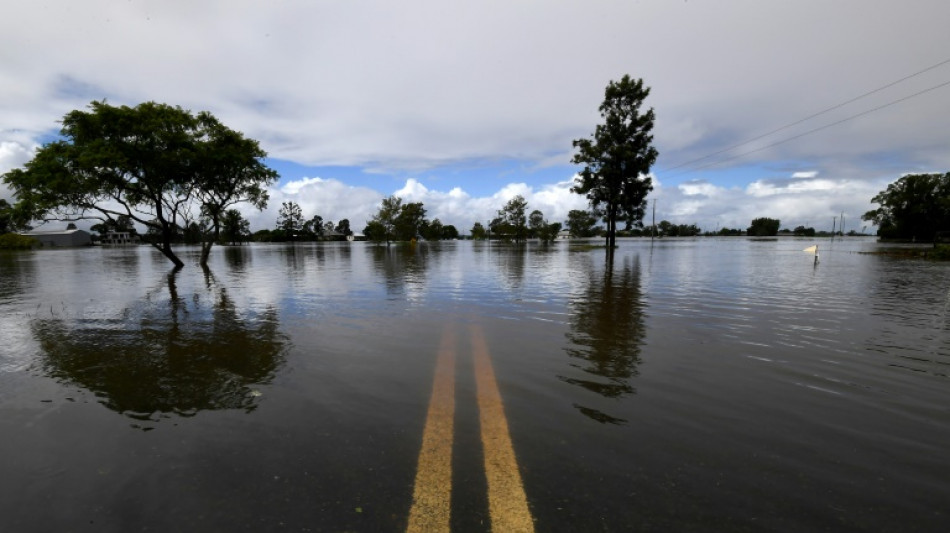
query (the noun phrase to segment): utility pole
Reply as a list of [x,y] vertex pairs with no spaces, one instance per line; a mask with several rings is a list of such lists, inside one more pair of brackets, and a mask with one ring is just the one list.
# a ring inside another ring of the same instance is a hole
[[836,227],[837,217],[833,217],[833,225],[832,236],[832,240],[833,242],[836,232]]

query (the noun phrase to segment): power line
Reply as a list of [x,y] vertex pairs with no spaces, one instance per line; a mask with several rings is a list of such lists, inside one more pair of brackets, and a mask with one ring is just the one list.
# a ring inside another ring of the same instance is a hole
[[871,113],[946,86],[950,84],[950,80],[910,95],[845,118],[813,129],[779,141],[723,159],[719,160],[680,173],[691,172],[729,161],[797,139]]
[[[879,92],[898,84],[944,65],[950,62],[950,58],[942,61],[870,91],[800,119],[739,143],[706,155],[669,168],[666,171],[672,171],[735,149],[792,127],[822,115]],[[704,168],[710,165],[705,165],[692,170]],[[735,159],[731,158],[724,161]],[[775,145],[770,145],[764,148]]]

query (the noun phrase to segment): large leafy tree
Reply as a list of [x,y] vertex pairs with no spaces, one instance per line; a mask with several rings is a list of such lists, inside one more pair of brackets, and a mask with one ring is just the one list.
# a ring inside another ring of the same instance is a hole
[[780,227],[780,220],[764,217],[758,218],[752,220],[751,224],[747,230],[747,234],[750,236],[776,236]]
[[472,240],[481,240],[487,238],[487,231],[483,225],[479,222],[475,222],[470,232]]
[[938,231],[950,231],[950,172],[942,174],[909,174],[888,185],[887,189],[877,194],[871,201],[881,206],[864,214],[862,219],[873,223],[879,227],[878,232],[879,237],[923,241],[932,241]]
[[402,205],[400,210],[394,222],[396,240],[405,241],[410,241],[418,236],[425,227],[429,224],[425,216],[426,212],[422,202],[410,202]]
[[492,231],[504,236],[507,239],[514,239],[517,243],[526,240],[528,234],[527,215],[526,217],[527,202],[522,195],[517,195],[510,200],[506,204],[502,209],[498,211],[498,216],[492,223]]
[[44,145],[24,167],[6,173],[2,180],[15,192],[18,207],[36,219],[47,220],[97,219],[104,222],[115,221],[122,215],[147,228],[147,233],[156,237],[149,241],[178,268],[184,266],[170,246],[180,228],[190,226],[200,215],[206,217],[204,226],[213,227],[227,206],[239,201],[249,201],[259,208],[267,201],[262,187],[277,178],[276,174],[261,163],[264,153],[257,144],[226,128],[207,112],[196,116],[180,107],[147,101],[134,107],[109,105],[105,102],[93,101],[87,111],[75,110],[64,115],[60,139]]
[[591,237],[595,234],[595,228],[598,218],[595,214],[587,210],[571,210],[568,214],[566,224],[571,236],[580,238]]
[[259,146],[258,142],[224,126],[211,113],[203,112],[198,115],[200,137],[197,146],[198,171],[195,177],[194,194],[200,205],[200,212],[207,222],[208,230],[202,243],[200,265],[206,265],[213,243],[219,240],[224,217],[229,208],[239,203],[248,203],[259,210],[265,208],[268,200],[267,185],[279,179],[277,172],[267,167],[262,161],[266,154]]
[[652,132],[655,116],[652,108],[644,112],[641,108],[650,91],[639,78],[635,80],[626,74],[619,82],[611,81],[606,88],[604,102],[598,107],[604,123],[597,125],[592,138],[573,140],[573,146],[577,150],[571,162],[584,166],[571,191],[586,195],[592,207],[602,211],[606,225],[606,242],[609,254],[614,248],[618,221],[624,221],[626,228],[641,225],[646,205],[646,197],[653,187],[648,174],[659,153],[652,145]]
[[364,230],[364,234],[372,240],[376,242],[386,241],[387,245],[395,239],[396,227],[396,222],[402,210],[402,199],[395,196],[391,196],[383,199],[380,208]]
[[335,227],[335,231],[340,234],[345,236],[349,236],[353,234],[353,232],[350,228],[350,221],[345,218],[339,221]]
[[250,224],[237,209],[227,209],[223,215],[221,223],[221,233],[220,237],[221,241],[231,244],[242,243],[247,242],[250,237]]

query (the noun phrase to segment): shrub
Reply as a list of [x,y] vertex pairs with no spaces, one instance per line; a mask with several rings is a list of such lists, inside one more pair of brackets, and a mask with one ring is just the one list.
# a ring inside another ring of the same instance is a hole
[[0,235],[0,249],[29,249],[38,246],[39,244],[37,240],[31,237],[20,235],[13,233],[9,233]]

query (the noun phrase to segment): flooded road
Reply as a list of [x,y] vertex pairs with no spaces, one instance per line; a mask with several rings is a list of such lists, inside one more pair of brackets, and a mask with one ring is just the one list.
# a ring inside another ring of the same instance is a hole
[[0,531],[422,531],[428,528],[470,531],[946,531],[950,489],[950,264],[859,254],[880,246],[871,239],[820,240],[821,262],[800,251],[814,241],[710,239],[622,240],[612,264],[605,264],[602,250],[564,241],[545,248],[454,241],[385,248],[362,243],[271,245],[217,248],[207,272],[196,266],[198,250],[184,252],[187,268],[172,274],[164,258],[147,247],[45,250],[0,256]]

